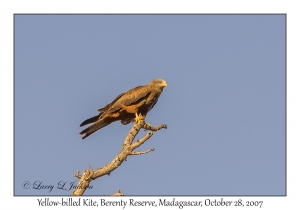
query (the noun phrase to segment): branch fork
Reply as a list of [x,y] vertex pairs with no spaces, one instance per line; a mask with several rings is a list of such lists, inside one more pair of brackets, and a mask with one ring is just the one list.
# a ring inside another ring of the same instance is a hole
[[[124,141],[122,150],[120,152],[113,160],[103,167],[93,170],[90,165],[88,169],[84,170],[82,175],[79,174],[81,170],[78,170],[74,177],[77,177],[79,180],[78,184],[72,195],[77,196],[82,196],[85,190],[89,185],[91,181],[105,175],[108,175],[123,163],[123,161],[126,161],[128,156],[132,156],[145,154],[154,151],[154,148],[144,151],[138,151],[134,152],[134,150],[147,141],[154,134],[151,131],[157,131],[163,128],[167,129],[167,126],[164,124],[154,127],[147,123],[143,119],[133,125],[127,136]],[[138,140],[133,143],[134,139],[140,130],[142,128],[149,131],[145,136]],[[116,194],[120,193],[121,192],[117,192]]]

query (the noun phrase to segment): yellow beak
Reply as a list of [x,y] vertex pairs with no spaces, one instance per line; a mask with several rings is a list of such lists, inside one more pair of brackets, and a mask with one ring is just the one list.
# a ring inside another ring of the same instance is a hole
[[163,84],[163,87],[168,87],[168,85],[165,81]]

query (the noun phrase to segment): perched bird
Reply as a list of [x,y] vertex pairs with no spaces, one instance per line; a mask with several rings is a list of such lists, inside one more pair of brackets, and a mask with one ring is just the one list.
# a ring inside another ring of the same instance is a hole
[[154,106],[157,102],[159,97],[162,92],[164,87],[168,87],[166,81],[162,79],[155,79],[148,84],[143,86],[139,86],[131,89],[123,93],[118,96],[110,103],[106,105],[102,108],[98,110],[99,114],[98,115],[88,119],[81,123],[80,126],[83,126],[92,123],[94,123],[88,127],[80,132],[82,139],[87,137],[96,131],[116,121],[120,120],[123,125],[127,124],[134,120],[137,122],[145,118],[147,114]]

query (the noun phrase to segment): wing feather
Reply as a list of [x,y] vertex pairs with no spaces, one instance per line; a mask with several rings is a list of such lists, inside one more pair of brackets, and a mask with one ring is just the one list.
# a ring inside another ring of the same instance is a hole
[[108,111],[111,112],[113,112],[122,108],[122,106],[120,105],[128,106],[138,103],[145,98],[151,93],[151,89],[150,87],[146,85],[147,86],[139,86],[130,90],[125,93],[110,107]]
[[106,105],[102,108],[98,109],[99,112],[103,112],[107,111],[110,107],[112,105],[122,97],[126,92],[122,93],[115,98],[112,102]]

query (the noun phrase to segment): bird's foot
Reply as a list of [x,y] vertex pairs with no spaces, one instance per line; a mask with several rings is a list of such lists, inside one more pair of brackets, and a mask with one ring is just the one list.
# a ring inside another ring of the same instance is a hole
[[140,113],[139,116],[136,112],[135,114],[136,117],[135,120],[136,123],[142,123],[140,122],[145,120],[145,116],[142,116]]

